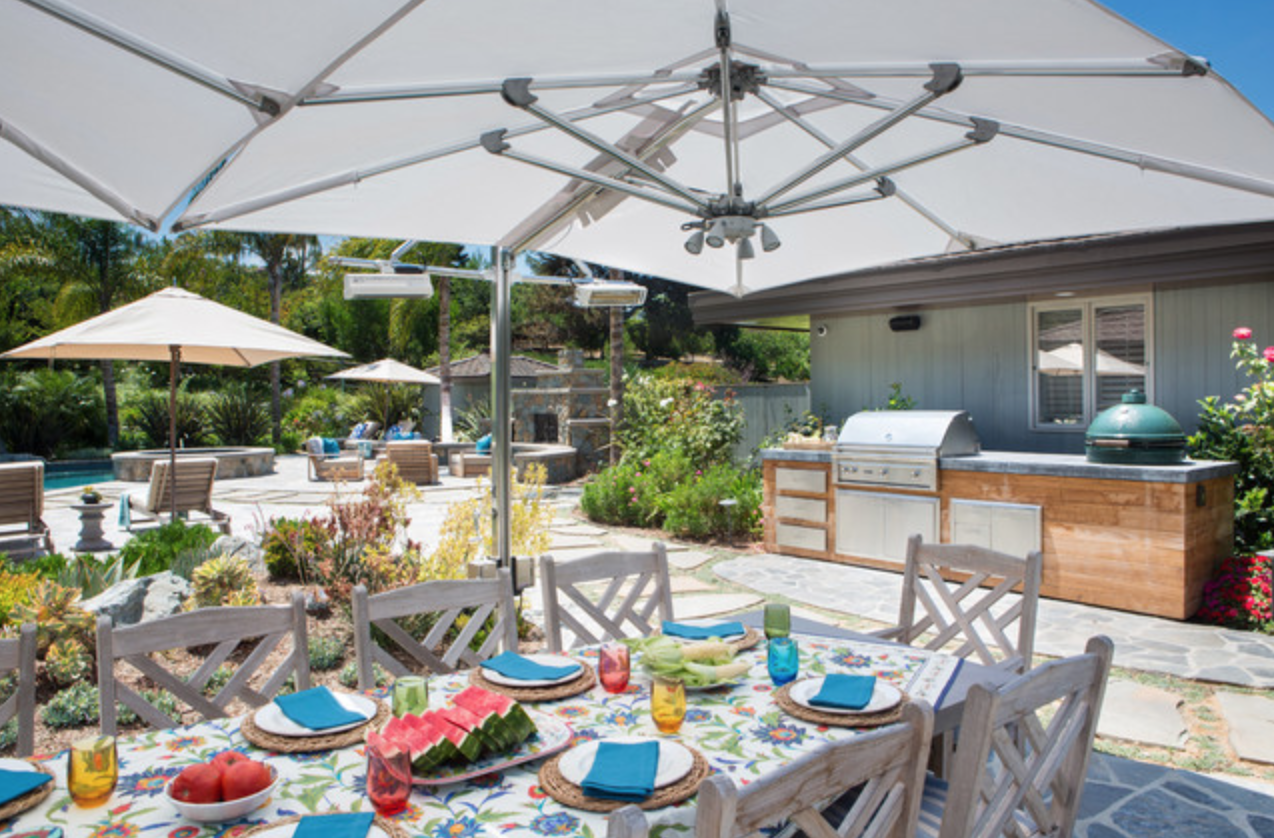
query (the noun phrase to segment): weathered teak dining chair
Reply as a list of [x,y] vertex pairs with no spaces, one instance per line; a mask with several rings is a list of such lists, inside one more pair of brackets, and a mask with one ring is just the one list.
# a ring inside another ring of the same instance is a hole
[[[117,660],[131,667],[205,719],[221,718],[232,714],[227,705],[236,698],[253,707],[267,704],[294,673],[297,691],[310,688],[310,675],[304,594],[295,591],[290,605],[207,608],[130,626],[113,627],[110,616],[100,616],[96,627],[101,729],[104,734],[114,735],[117,727],[116,701],[133,710],[146,725],[162,728],[181,724],[181,719],[172,718],[134,690],[121,683],[115,673]],[[213,647],[195,672],[183,677],[165,668],[152,654],[207,646]],[[244,641],[260,638],[224,685],[208,696],[208,682]],[[250,683],[279,643],[290,636],[292,646],[284,662],[257,688]]]
[[17,717],[17,732],[16,752],[18,756],[27,756],[33,753],[34,747],[37,634],[37,626],[33,623],[26,623],[21,626],[18,638],[0,640],[0,673],[17,675],[17,688],[0,707],[0,727]]
[[[995,690],[977,684],[968,691],[950,787],[933,777],[926,785],[917,835],[929,838],[999,838],[1003,836],[1069,838],[1076,820],[1114,646],[1108,637],[1090,638],[1082,655],[1047,663]],[[1039,712],[1048,707],[1051,716]]]
[[[905,706],[900,723],[828,744],[773,773],[762,776],[740,789],[730,777],[718,774],[705,780],[698,789],[695,838],[741,838],[770,826],[791,822],[810,838],[909,838],[915,831],[924,783],[924,760],[933,724],[933,712],[927,703],[918,701]],[[645,838],[648,826],[638,807],[628,805],[611,816],[607,838]],[[861,786],[848,811],[834,807],[825,809],[828,803]]]
[[171,477],[172,467],[168,459],[158,460],[153,464],[149,487],[145,498],[129,497],[128,528],[131,532],[140,523],[159,524],[172,515],[171,481],[175,481],[176,512],[183,517],[197,511],[208,517],[208,524],[219,529],[224,534],[230,534],[231,522],[229,515],[214,509],[212,496],[218,465],[216,458],[178,458],[175,462],[175,478]]
[[0,543],[21,543],[19,550],[7,545],[4,549],[14,554],[29,554],[41,543],[47,553],[54,553],[54,547],[49,526],[42,519],[44,494],[43,490],[44,462],[32,461],[0,464]]
[[[970,545],[923,543],[921,537],[914,534],[908,542],[899,624],[874,635],[912,645],[921,639],[925,649],[939,650],[954,641],[960,644],[953,654],[975,659],[982,664],[1021,674],[1031,667],[1042,564],[1041,554],[1036,550],[1022,558]],[[1010,605],[1005,604],[1014,588],[1021,587],[1021,595]],[[947,582],[943,575],[959,575],[963,581]],[[924,611],[917,615],[917,603]],[[1018,625],[1013,638],[1013,623]]]
[[[375,686],[373,663],[377,663],[394,676],[412,674],[407,667],[372,639],[372,625],[413,659],[433,673],[451,673],[461,668],[472,667],[503,650],[516,652],[518,648],[517,615],[509,570],[501,568],[495,578],[431,581],[370,596],[365,586],[356,586],[353,592],[353,616],[359,689],[369,689]],[[411,618],[435,613],[436,620],[421,639],[416,638],[410,628]],[[442,652],[437,651],[459,617],[467,613],[469,617],[450,645]],[[491,618],[496,622],[478,649],[472,649],[470,645]]]
[[[554,652],[626,637],[652,635],[664,620],[674,619],[666,547],[655,541],[650,551],[634,552],[610,551],[561,562],[546,554],[541,560],[541,580],[546,638],[549,650]],[[604,585],[599,596],[591,597],[586,589]],[[571,632],[572,638],[568,646],[563,643],[563,628]]]

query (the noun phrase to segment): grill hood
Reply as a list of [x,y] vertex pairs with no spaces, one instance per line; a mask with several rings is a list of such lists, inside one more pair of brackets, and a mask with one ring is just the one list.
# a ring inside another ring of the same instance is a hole
[[974,455],[980,452],[980,441],[968,411],[909,410],[905,411],[862,411],[848,418],[842,427],[837,442],[837,452],[868,451],[922,457],[940,457]]

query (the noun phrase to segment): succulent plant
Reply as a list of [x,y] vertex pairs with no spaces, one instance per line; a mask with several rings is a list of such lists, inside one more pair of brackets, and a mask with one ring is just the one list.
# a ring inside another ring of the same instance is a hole
[[343,643],[337,637],[311,637],[309,641],[309,647],[308,651],[310,668],[315,671],[329,671],[337,668],[343,660],[345,651]]
[[195,569],[192,575],[193,593],[190,607],[239,606],[255,605],[260,603],[260,595],[256,581],[246,560],[242,557],[219,555],[205,562]]
[[45,657],[45,669],[52,681],[59,686],[68,686],[89,677],[92,667],[92,658],[82,643],[73,638],[61,638],[51,643]]
[[10,621],[17,624],[32,622],[36,624],[39,649],[44,653],[54,641],[69,638],[91,642],[91,633],[94,623],[94,616],[79,607],[81,592],[76,589],[62,586],[53,581],[43,580],[32,589],[27,602],[16,604],[10,614]]

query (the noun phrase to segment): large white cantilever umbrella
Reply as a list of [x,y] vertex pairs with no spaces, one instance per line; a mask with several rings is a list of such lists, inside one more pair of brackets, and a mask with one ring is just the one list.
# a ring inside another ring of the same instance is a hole
[[[1,354],[0,359],[101,359],[170,362],[170,473],[175,474],[176,442],[176,388],[180,362],[246,367],[251,367],[273,361],[299,357],[349,357],[344,353],[284,328],[176,287],[168,287],[141,299]],[[176,514],[175,481],[170,481],[171,509]]]
[[[1089,0],[543,0],[301,0],[129,3],[112,0],[0,0],[0,121],[0,202],[132,220],[156,227],[197,190],[175,227],[221,226],[244,229],[414,238],[491,245],[498,301],[507,300],[510,254],[535,249],[739,294],[947,250],[1091,233],[1274,218],[1274,126],[1202,60],[1192,58]],[[507,309],[498,308],[494,322],[497,491],[501,557],[507,556],[507,470],[499,466],[509,438],[500,392],[507,376]]]

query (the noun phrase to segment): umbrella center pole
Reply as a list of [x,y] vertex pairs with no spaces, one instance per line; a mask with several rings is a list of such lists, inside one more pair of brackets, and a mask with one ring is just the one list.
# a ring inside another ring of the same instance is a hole
[[[512,459],[511,398],[511,324],[510,301],[512,252],[504,248],[496,247],[491,250],[495,279],[492,285],[491,347],[492,461],[491,475],[493,492],[493,542],[498,566],[507,567],[516,575],[516,564],[513,560],[511,546]],[[513,578],[515,590],[518,581]]]
[[169,405],[170,419],[170,459],[168,481],[168,486],[170,498],[170,513],[172,522],[177,521],[176,476],[176,412],[177,384],[181,359],[181,348],[177,345],[170,345],[170,401]]

